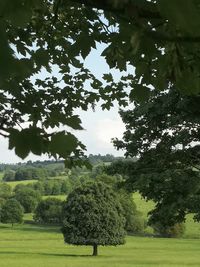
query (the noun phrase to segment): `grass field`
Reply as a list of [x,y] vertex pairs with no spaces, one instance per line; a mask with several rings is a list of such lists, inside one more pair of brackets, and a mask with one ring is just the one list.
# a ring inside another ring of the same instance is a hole
[[5,182],[8,184],[13,188],[11,189],[14,189],[16,185],[21,184],[27,185],[28,184],[37,182],[37,180],[24,180],[22,181],[17,181]]
[[196,239],[166,239],[158,238],[136,237],[127,237],[127,241],[125,245],[116,247],[100,247],[99,252],[100,256],[96,257],[90,256],[92,249],[88,247],[81,246],[81,247],[66,245],[64,244],[62,235],[57,227],[39,226],[24,224],[25,225],[12,227],[8,225],[0,225],[0,267],[20,267],[24,266],[29,267],[56,267],[54,266],[63,267],[114,267],[133,266],[137,267],[148,266],[157,266],[161,267],[174,266],[174,267],[178,266],[182,267],[187,266],[200,266],[200,255],[199,251],[200,247],[200,240]]
[[[55,267],[108,267],[127,267],[131,266],[138,267],[154,266],[159,267],[167,267],[171,266],[176,267],[192,266],[195,267],[200,266],[200,223],[195,223],[192,219],[192,215],[188,216],[186,222],[186,231],[183,239],[167,239],[151,237],[141,237],[127,236],[125,245],[116,247],[99,247],[99,257],[94,257],[90,256],[92,251],[90,247],[83,246],[79,247],[64,244],[63,238],[58,227],[41,226],[30,223],[32,219],[32,214],[25,214],[24,219],[26,223],[12,227],[9,225],[0,224],[0,267]],[[135,202],[139,210],[142,211],[144,218],[147,218],[147,214],[154,206],[154,202],[145,202],[137,192],[133,196]],[[47,196],[43,198],[52,197],[58,198],[62,200],[66,199],[65,195]],[[145,232],[152,235],[153,231],[149,226]],[[13,187],[20,182],[10,182],[11,186]],[[19,183],[25,183],[36,182],[34,181],[23,181]]]

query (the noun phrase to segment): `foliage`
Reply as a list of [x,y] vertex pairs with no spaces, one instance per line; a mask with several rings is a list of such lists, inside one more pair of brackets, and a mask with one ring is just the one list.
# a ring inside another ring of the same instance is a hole
[[99,182],[100,183],[89,183],[77,188],[72,192],[69,195],[63,209],[63,218],[64,218],[62,230],[65,242],[70,244],[81,245],[88,245],[93,246],[93,255],[97,255],[97,245],[117,245],[125,243],[124,237],[125,233],[124,228],[124,222],[123,211],[117,196],[111,188],[111,187]]
[[48,174],[46,170],[42,168],[35,168],[31,167],[33,168],[27,167],[29,168],[20,168],[16,171],[15,175],[15,179],[16,181],[25,180],[42,179],[47,177]]
[[127,157],[138,157],[138,160],[134,162],[129,161],[113,164],[111,172],[119,172],[124,174],[127,178],[126,182],[127,188],[140,192],[145,199],[152,200],[156,203],[155,209],[150,214],[149,224],[153,225],[158,222],[167,227],[183,222],[187,213],[199,213],[198,204],[200,191],[199,168],[199,133],[198,129],[200,125],[199,116],[199,96],[183,96],[175,90],[156,94],[150,98],[150,101],[144,105],[138,104],[133,110],[121,111],[121,115],[123,120],[126,125],[126,130],[122,140],[114,140],[115,146],[119,149],[125,149]]
[[10,197],[12,192],[12,190],[10,186],[8,186],[10,185],[4,182],[0,182],[0,198],[5,198],[5,199]]
[[[44,190],[44,195],[53,195],[68,194],[71,190],[71,185],[68,179],[54,179],[50,180],[47,180],[42,183]],[[34,188],[36,188],[37,184],[33,184]]]
[[158,234],[163,237],[169,237],[167,238],[178,237],[182,237],[185,231],[185,227],[184,223],[176,223],[175,225],[171,226],[167,226],[167,227],[162,225],[162,224],[158,222],[154,225],[153,226],[154,230],[156,234]]
[[15,179],[15,172],[13,170],[9,170],[5,172],[2,179],[4,181],[14,181]]
[[[1,104],[0,108],[1,120],[0,124],[1,134],[9,139],[9,148],[14,149],[17,155],[24,159],[30,152],[39,155],[47,153],[57,158],[63,158],[69,167],[81,164],[85,147],[70,131],[57,131],[57,126],[64,125],[76,130],[82,129],[80,118],[73,112],[77,107],[86,110],[90,107],[94,108],[95,104],[100,100],[103,109],[108,109],[113,106],[113,100],[117,100],[121,106],[127,105],[127,96],[133,101],[146,102],[154,90],[172,90],[176,86],[182,93],[191,94],[199,94],[199,1],[189,0],[185,1],[180,5],[179,0],[169,1],[164,0],[150,1],[126,1],[106,0],[101,2],[85,0],[58,1],[40,0],[19,0],[10,2],[2,0],[0,7],[1,23],[0,31],[1,35],[0,89]],[[110,69],[115,68],[121,72],[121,81],[115,81],[111,72],[105,74],[98,79],[90,70],[86,68],[84,60],[100,43],[103,51],[101,55],[106,61]],[[135,68],[133,76],[131,67]],[[52,128],[52,133],[46,130]],[[85,86],[89,80],[89,86]],[[42,71],[45,75],[40,75]]]
[[17,184],[15,187],[14,191],[16,192],[27,188],[33,190],[40,193],[40,195],[55,195],[68,194],[71,190],[72,187],[70,182],[69,179],[65,178],[67,179],[50,179],[39,181],[34,183],[24,184]]
[[103,155],[99,154],[95,155],[91,154],[89,154],[88,159],[89,161],[92,165],[96,165],[104,163],[110,163],[118,159],[120,158],[118,157],[113,156],[115,155],[109,154]]
[[15,197],[17,201],[21,204],[24,209],[25,214],[26,213],[30,213],[33,212],[41,198],[41,195],[36,191],[32,189],[25,186],[24,187],[24,188],[19,189],[15,191]]
[[0,218],[2,223],[11,223],[13,225],[15,223],[22,223],[23,219],[23,209],[19,202],[15,199],[8,199],[3,205],[1,209],[1,214]]
[[62,220],[62,206],[63,202],[61,200],[54,198],[47,198],[47,199],[40,201],[35,210],[34,215],[34,220],[37,222],[43,223],[47,223],[60,224]]
[[142,213],[138,211],[135,202],[133,201],[133,197],[132,194],[128,194],[126,191],[122,190],[121,189],[118,193],[119,200],[121,205],[123,209],[123,214],[125,218],[125,230],[129,233],[134,234],[143,233],[145,229],[146,225],[146,223],[142,216]]

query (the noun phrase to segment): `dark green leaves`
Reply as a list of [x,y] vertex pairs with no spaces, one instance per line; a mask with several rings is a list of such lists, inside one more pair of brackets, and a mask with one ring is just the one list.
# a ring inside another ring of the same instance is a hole
[[19,131],[15,129],[12,129],[8,132],[10,132],[9,141],[9,149],[15,149],[15,153],[20,157],[23,159],[27,157],[30,152],[31,152],[37,155],[41,155],[43,151],[44,147],[44,145],[43,147],[44,142],[41,135],[41,130],[38,128],[30,128],[26,129]]
[[129,95],[130,100],[133,101],[135,100],[139,102],[144,102],[148,100],[150,96],[150,88],[146,86],[144,86],[141,84],[135,84],[134,87],[134,89],[132,89]]
[[56,133],[52,135],[51,139],[48,139],[46,135],[42,136],[42,133],[40,129],[31,127],[32,128],[25,129],[20,131],[15,129],[10,129],[9,145],[9,149],[15,149],[16,154],[23,159],[31,152],[37,155],[41,155],[43,153],[49,152],[52,156],[62,158],[66,158],[70,157],[72,153],[76,151],[78,145],[78,141],[76,137],[69,133],[65,133],[64,131]]
[[194,0],[183,0],[185,1],[179,0],[175,0],[171,1],[165,0],[158,1],[158,2],[161,13],[172,23],[173,23],[175,27],[182,29],[186,34],[190,34],[195,36],[199,36],[200,34],[200,15],[199,17],[200,12],[199,7]]
[[81,130],[83,129],[81,125],[81,121],[79,117],[80,116],[75,115],[73,116],[69,117],[71,118],[66,118],[65,121],[66,125],[67,125],[76,130]]
[[54,155],[56,158],[56,155],[58,155],[63,158],[65,158],[69,157],[71,153],[75,150],[78,144],[78,142],[77,138],[73,135],[69,133],[67,134],[66,135],[64,131],[62,132],[60,132],[53,135],[50,142],[49,149],[52,155]]

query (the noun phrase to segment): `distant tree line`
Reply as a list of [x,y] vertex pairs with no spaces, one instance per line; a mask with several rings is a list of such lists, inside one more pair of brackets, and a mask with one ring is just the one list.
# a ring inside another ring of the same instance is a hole
[[3,181],[13,181],[32,180],[41,180],[50,177],[58,176],[64,173],[64,169],[63,168],[59,166],[58,168],[58,166],[54,168],[48,168],[36,167],[22,167],[14,171],[15,170],[9,170],[5,171],[3,178],[2,177]]

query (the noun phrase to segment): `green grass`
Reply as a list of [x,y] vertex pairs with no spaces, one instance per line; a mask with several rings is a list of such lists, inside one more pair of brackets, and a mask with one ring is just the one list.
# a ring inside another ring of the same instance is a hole
[[20,267],[24,266],[29,267],[56,267],[54,266],[63,267],[114,267],[133,266],[137,267],[150,266],[155,266],[164,267],[171,266],[175,267],[194,266],[200,266],[200,255],[199,251],[200,245],[200,240],[190,239],[169,239],[137,237],[127,237],[127,241],[125,245],[116,247],[100,247],[99,252],[100,256],[96,257],[90,256],[92,249],[84,246],[78,247],[64,244],[62,235],[59,231],[59,227],[39,226],[24,224],[25,225],[12,227],[8,225],[0,225],[0,267]]
[[62,201],[66,200],[66,195],[48,195],[46,196],[42,196],[42,199],[52,198],[56,198],[62,200]]
[[[126,239],[126,244],[122,246],[112,247],[99,247],[99,257],[94,257],[90,256],[92,251],[91,247],[81,246],[73,246],[64,244],[63,238],[58,227],[29,224],[17,225],[12,228],[10,225],[0,224],[0,267],[20,267],[24,266],[29,267],[82,267],[127,267],[131,266],[138,267],[154,266],[159,267],[177,267],[191,266],[195,267],[200,266],[200,224],[192,222],[192,216],[188,216],[186,223],[186,229],[185,238],[179,239],[168,239],[149,237],[140,237],[128,236]],[[153,208],[154,202],[145,202],[137,192],[133,196],[139,210],[143,212],[145,218],[149,210]],[[25,214],[24,221],[32,221],[32,214]],[[64,195],[59,196],[52,196],[63,200],[67,197]],[[153,231],[150,228],[146,230],[149,233]],[[43,197],[47,198],[48,196]]]
[[[192,214],[186,216],[186,220],[185,224],[186,228],[185,233],[183,237],[186,238],[199,238],[200,240],[200,223],[194,222]],[[134,195],[133,193],[133,198],[137,206],[138,210],[142,212],[145,219],[147,219],[147,215],[149,211],[153,209],[154,205],[153,201],[149,201],[147,202],[143,199],[141,197],[139,193],[135,193]],[[154,233],[153,232],[153,230],[151,227],[147,227],[146,232],[150,234]]]
[[24,180],[22,181],[15,181],[7,182],[7,184],[9,184],[12,188],[13,189],[14,189],[16,185],[21,184],[28,185],[26,184],[35,183],[38,181],[36,180]]

